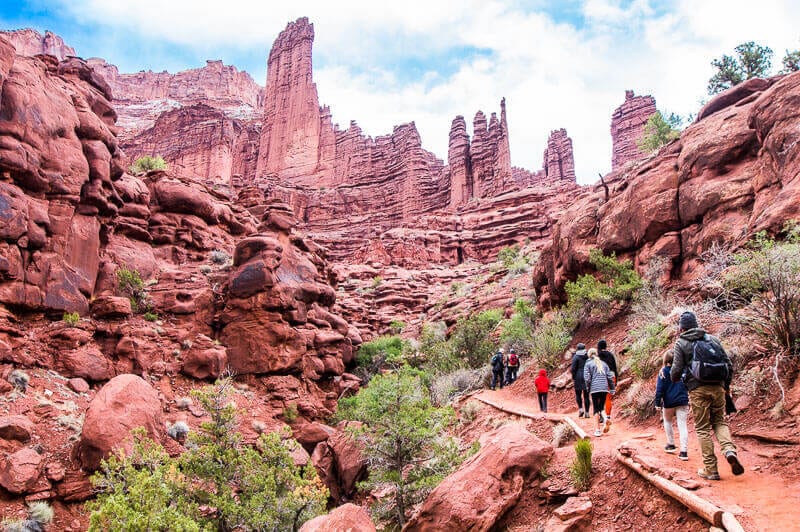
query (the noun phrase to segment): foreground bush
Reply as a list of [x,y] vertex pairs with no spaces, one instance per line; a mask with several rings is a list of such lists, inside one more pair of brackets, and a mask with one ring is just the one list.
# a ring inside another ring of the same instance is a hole
[[402,527],[405,522],[407,509],[424,498],[460,461],[457,445],[452,439],[441,436],[454,419],[452,408],[438,408],[432,405],[423,373],[406,366],[395,372],[374,377],[368,387],[362,389],[356,396],[340,400],[337,418],[358,421],[364,424],[356,429],[351,429],[351,433],[363,443],[364,453],[368,461],[369,479],[359,485],[364,489],[391,488],[394,495],[389,506],[395,523]]
[[137,429],[132,452],[128,455],[120,454],[109,457],[92,480],[99,493],[97,499],[87,504],[90,515],[90,530],[198,531],[203,530],[298,530],[303,522],[324,512],[328,493],[317,476],[313,466],[298,469],[278,433],[262,434],[255,447],[242,445],[240,433],[236,432],[236,410],[230,399],[231,382],[225,379],[210,387],[192,393],[210,416],[210,421],[202,423],[198,432],[189,434],[188,450],[178,458],[170,458],[161,446],[147,439],[143,429]]

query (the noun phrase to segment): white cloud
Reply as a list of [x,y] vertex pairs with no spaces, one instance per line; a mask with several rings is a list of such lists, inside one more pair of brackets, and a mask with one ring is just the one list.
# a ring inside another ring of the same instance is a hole
[[[156,41],[172,43],[213,54],[216,48],[267,49],[288,21],[307,15],[315,25],[315,75],[322,103],[330,104],[335,119],[344,127],[354,118],[368,135],[387,134],[398,123],[415,121],[426,147],[445,159],[450,122],[455,115],[464,114],[469,125],[478,108],[488,114],[499,109],[500,98],[507,97],[513,164],[538,170],[547,137],[551,129],[565,127],[573,140],[579,181],[589,182],[610,168],[611,139],[609,131],[611,111],[623,101],[625,88],[655,96],[660,108],[685,114],[696,111],[711,72],[710,61],[742,41],[755,40],[773,47],[777,65],[785,49],[800,48],[800,4],[791,1],[675,0],[666,3],[653,0],[586,0],[564,15],[571,3],[504,1],[433,2],[429,0],[407,0],[400,2],[294,0],[290,2],[183,0],[58,0],[77,20]],[[457,67],[441,73],[439,61],[463,49],[478,49],[487,52],[459,57]],[[422,66],[418,78],[411,79],[397,67],[411,60]]]

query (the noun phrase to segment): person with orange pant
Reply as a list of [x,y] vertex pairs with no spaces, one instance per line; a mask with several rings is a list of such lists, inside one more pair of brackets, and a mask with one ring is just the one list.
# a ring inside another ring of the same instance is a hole
[[[606,363],[606,364],[613,374],[614,385],[616,386],[618,377],[618,372],[616,360],[612,352],[607,349],[608,345],[605,339],[600,339],[597,346],[599,359]],[[612,395],[611,393],[606,396],[605,407],[605,412],[608,424],[611,425]]]

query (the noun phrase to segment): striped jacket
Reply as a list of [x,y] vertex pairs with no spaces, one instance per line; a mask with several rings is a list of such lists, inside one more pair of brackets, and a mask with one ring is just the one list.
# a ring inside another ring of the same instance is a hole
[[608,365],[598,358],[590,358],[585,365],[584,370],[584,378],[587,390],[591,393],[607,392],[611,392],[615,391],[613,376],[613,372],[609,369]]

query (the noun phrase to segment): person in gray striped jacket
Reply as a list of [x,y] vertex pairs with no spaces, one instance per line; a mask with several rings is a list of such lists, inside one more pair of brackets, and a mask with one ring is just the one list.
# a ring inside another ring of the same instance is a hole
[[594,414],[597,416],[597,428],[594,435],[599,437],[604,433],[608,432],[610,426],[607,422],[605,411],[605,403],[607,394],[615,395],[614,373],[609,369],[608,365],[599,358],[597,349],[591,348],[588,352],[589,359],[586,363],[584,369],[584,379],[592,400]]

